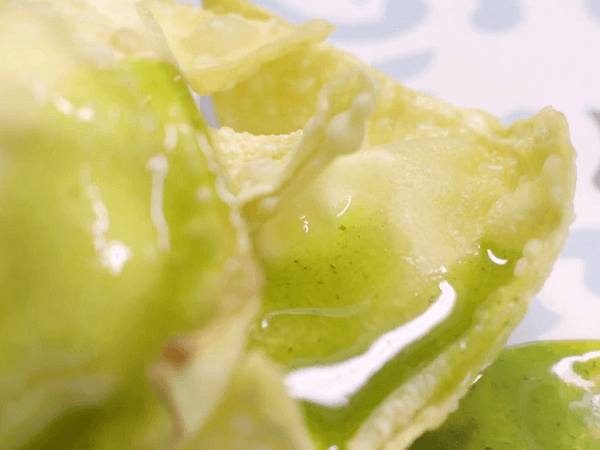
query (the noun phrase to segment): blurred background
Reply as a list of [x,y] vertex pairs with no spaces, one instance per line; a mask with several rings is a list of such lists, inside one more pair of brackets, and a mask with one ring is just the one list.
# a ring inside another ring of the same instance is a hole
[[578,177],[575,203],[576,217],[568,243],[549,280],[533,302],[530,311],[511,337],[507,345],[536,340],[600,338],[600,61],[600,0],[258,0],[253,1],[295,23],[318,17],[336,25],[337,29],[329,39],[331,43],[352,53],[410,87],[439,97],[459,107],[471,107],[484,109],[498,116],[508,125],[516,119],[528,117],[543,107],[550,105],[566,114],[573,144],[578,153]]

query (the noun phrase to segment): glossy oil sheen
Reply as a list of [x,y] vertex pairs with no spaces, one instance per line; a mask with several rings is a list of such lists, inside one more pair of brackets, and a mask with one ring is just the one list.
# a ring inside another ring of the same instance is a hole
[[[318,363],[322,364],[339,361],[363,351],[384,331],[390,330],[422,313],[435,301],[439,294],[440,274],[436,273],[423,277],[407,259],[408,245],[392,242],[393,234],[382,211],[355,208],[351,206],[344,214],[332,221],[321,217],[311,208],[297,224],[290,224],[287,240],[293,242],[291,251],[266,262],[267,282],[262,309],[252,335],[253,344],[264,349],[290,369]],[[411,290],[410,302],[401,300]],[[279,221],[289,220],[285,217]]]
[[504,350],[499,357],[484,373],[461,403],[459,409],[437,430],[426,433],[412,445],[411,450],[476,450],[485,449],[502,450],[517,449],[556,450],[597,450],[600,446],[600,341],[566,341],[533,343]]
[[[83,65],[48,96],[69,102],[75,108],[91,107],[95,113],[84,120],[55,102],[35,108],[25,135],[10,129],[0,130],[0,149],[8,162],[0,202],[0,287],[2,292],[0,338],[0,387],[10,402],[2,412],[10,415],[11,403],[23,415],[30,415],[36,426],[48,423],[41,406],[29,411],[19,403],[33,394],[49,399],[44,406],[51,408],[56,420],[24,448],[130,448],[157,424],[157,436],[170,427],[145,372],[170,337],[202,327],[214,315],[220,274],[225,260],[236,252],[235,231],[229,222],[228,211],[214,191],[214,179],[196,142],[196,135],[206,131],[186,86],[175,66],[151,60],[137,60],[103,70]],[[165,149],[165,126],[180,125],[187,133],[180,132],[175,148]],[[153,190],[162,187],[158,212],[168,229],[167,241],[161,239]],[[103,260],[102,249],[114,242],[120,243],[120,261]],[[213,195],[206,201],[198,201],[197,189],[207,185]],[[86,384],[81,393],[68,387]],[[164,179],[155,178],[160,170],[167,170]],[[31,437],[40,430],[30,429]]]
[[[307,225],[300,219],[297,232],[310,244],[294,246],[294,259],[272,258],[266,264],[267,284],[262,311],[254,327],[251,345],[268,353],[289,370],[285,381],[291,394],[301,400],[313,440],[323,450],[336,446],[341,450],[373,410],[397,388],[433,360],[469,328],[475,310],[490,294],[510,280],[518,254],[509,255],[501,249],[494,248],[494,254],[509,260],[500,264],[490,259],[488,243],[482,242],[476,254],[467,257],[447,269],[422,276],[410,262],[409,242],[390,242],[386,219],[374,210],[351,206],[335,221],[318,220],[318,214],[305,214]],[[332,376],[322,374],[351,364],[358,363],[339,378],[345,382],[353,375],[362,377],[345,390],[347,395],[329,395],[326,388],[311,390],[309,382],[300,382],[304,371],[318,378],[314,385],[330,383],[332,390],[339,390]],[[442,289],[456,294],[450,313],[441,320],[412,327],[418,321],[443,306]],[[368,357],[375,349],[383,357]],[[374,364],[373,370],[365,369],[364,364]],[[303,241],[292,234],[291,242]]]

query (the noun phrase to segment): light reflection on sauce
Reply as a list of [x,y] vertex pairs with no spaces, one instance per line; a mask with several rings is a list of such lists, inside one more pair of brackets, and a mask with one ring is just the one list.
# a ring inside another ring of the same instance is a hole
[[82,180],[85,186],[88,196],[92,203],[92,210],[96,216],[96,220],[92,225],[91,229],[94,239],[94,246],[100,257],[100,262],[103,267],[108,268],[113,275],[119,275],[123,269],[125,264],[131,257],[132,251],[126,244],[119,240],[114,240],[107,241],[106,234],[108,231],[110,222],[108,209],[102,198],[101,192],[99,186],[92,184],[91,179],[90,168],[86,166],[82,170]]
[[365,309],[371,303],[372,296],[370,296],[358,303],[340,307],[301,308],[294,308],[277,311],[273,311],[265,315],[261,322],[261,328],[267,328],[270,320],[274,317],[278,316],[293,315],[312,315],[324,317],[341,318],[347,318],[356,315]]
[[456,292],[448,282],[444,281],[439,284],[442,292],[437,301],[430,306],[424,313],[411,321],[383,335],[373,343],[366,353],[337,364],[299,369],[288,374],[284,380],[289,392],[293,397],[314,402],[325,406],[336,407],[347,405],[351,396],[367,383],[370,378],[401,351],[406,347],[427,334],[450,315],[456,302]]
[[304,233],[308,233],[309,229],[309,224],[307,219],[306,221],[306,217],[307,216],[303,215],[298,218],[301,220],[303,220],[303,224],[302,228],[304,232]]
[[348,198],[347,203],[341,212],[336,215],[338,217],[342,216],[347,210],[349,207],[351,203],[353,197],[351,194]]
[[570,385],[578,387],[590,392],[594,389],[596,383],[586,380],[575,372],[573,366],[576,363],[584,363],[596,358],[600,358],[600,351],[592,351],[594,352],[589,352],[583,355],[566,357],[560,360],[559,362],[552,366],[551,371],[557,375],[561,380]]
[[472,382],[471,385],[472,386],[478,382],[476,381],[479,381],[483,375],[483,373],[479,373]]
[[583,409],[588,413],[585,418],[588,427],[592,428],[597,426],[600,431],[600,394],[593,395],[595,390],[600,390],[600,386],[591,380],[587,380],[575,372],[574,367],[574,363],[584,363],[600,357],[600,351],[593,351],[577,356],[571,356],[563,358],[549,370],[555,374],[564,382],[569,385],[581,388],[586,391],[581,401],[574,401],[569,403],[570,410]]
[[151,208],[151,218],[158,234],[158,246],[159,250],[164,251],[170,250],[170,239],[169,226],[164,215],[163,206],[163,196],[164,184],[169,167],[167,156],[161,153],[149,159],[147,163],[147,169],[152,172]]
[[57,94],[54,98],[54,105],[57,110],[62,113],[66,116],[72,115],[75,111],[75,106],[61,95]]
[[487,253],[490,259],[490,260],[499,265],[503,265],[507,263],[508,261],[509,260],[500,258],[493,254],[494,253],[490,250],[492,249],[487,249]]

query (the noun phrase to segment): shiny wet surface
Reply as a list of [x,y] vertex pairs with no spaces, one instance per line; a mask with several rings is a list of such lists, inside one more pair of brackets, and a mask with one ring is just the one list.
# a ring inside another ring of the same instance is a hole
[[472,450],[486,448],[501,450],[519,448],[535,450],[592,450],[600,448],[600,341],[566,341],[562,342],[539,342],[506,349],[497,360],[486,370],[481,378],[462,401],[459,408],[439,429],[425,434],[414,443],[410,450],[439,450],[443,449]]

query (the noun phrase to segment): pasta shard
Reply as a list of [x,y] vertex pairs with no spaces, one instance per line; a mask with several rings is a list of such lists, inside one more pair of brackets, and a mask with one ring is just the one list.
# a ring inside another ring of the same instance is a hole
[[255,74],[263,64],[285,54],[291,53],[312,43],[325,39],[334,27],[321,20],[312,20],[300,26],[295,26],[276,17],[258,13],[244,7],[241,11],[231,12],[216,8],[220,13],[169,0],[146,0],[140,4],[149,9],[162,28],[175,55],[192,88],[200,95],[209,95],[217,91],[231,88],[237,83]]

